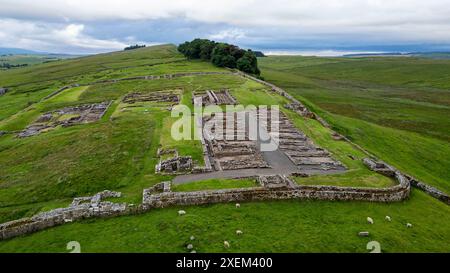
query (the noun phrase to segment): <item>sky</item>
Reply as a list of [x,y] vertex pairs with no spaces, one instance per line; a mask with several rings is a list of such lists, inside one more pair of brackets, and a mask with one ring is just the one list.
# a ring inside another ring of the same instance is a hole
[[236,44],[243,47],[271,53],[318,52],[329,54],[360,52],[404,52],[427,51],[450,51],[450,0],[258,0],[125,0],[0,0],[0,47],[20,48],[44,52],[82,54],[96,53],[120,50],[131,44],[146,44],[179,43],[196,38],[206,38]]

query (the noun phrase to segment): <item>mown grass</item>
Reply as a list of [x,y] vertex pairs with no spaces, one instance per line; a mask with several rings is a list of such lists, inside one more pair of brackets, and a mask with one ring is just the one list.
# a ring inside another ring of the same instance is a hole
[[172,187],[172,191],[179,192],[185,192],[194,191],[207,190],[224,189],[245,188],[258,186],[255,179],[248,178],[250,179],[213,179],[198,181],[190,183],[173,185]]

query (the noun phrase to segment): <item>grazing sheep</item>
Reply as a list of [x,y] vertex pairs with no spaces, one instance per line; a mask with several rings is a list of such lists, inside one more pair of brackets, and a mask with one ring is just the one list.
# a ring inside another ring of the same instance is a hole
[[238,203],[236,203],[236,208],[240,208],[240,204]]
[[374,222],[372,218],[371,217],[367,217],[367,222],[370,224],[374,224]]
[[386,221],[392,222],[391,221],[391,217],[389,216],[387,216],[385,217]]
[[236,235],[241,235],[244,233],[240,230],[236,230]]
[[195,240],[195,238],[196,237],[192,236],[191,235],[190,240]]
[[230,247],[230,243],[228,241],[224,241],[224,246],[225,248],[229,248]]
[[188,244],[187,247],[188,250],[192,250],[193,249],[193,245],[192,244]]
[[197,251],[193,250],[189,253],[197,253],[195,252]]
[[407,223],[406,226],[408,228],[412,228],[412,224],[411,223]]
[[186,213],[187,212],[183,210],[179,210],[178,213],[179,216],[185,215]]

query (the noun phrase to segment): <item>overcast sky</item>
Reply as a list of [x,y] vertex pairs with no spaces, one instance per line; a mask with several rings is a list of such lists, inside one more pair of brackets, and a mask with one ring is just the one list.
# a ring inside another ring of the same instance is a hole
[[134,43],[156,44],[161,43],[178,43],[198,37],[224,41],[267,51],[325,50],[362,51],[427,51],[450,50],[450,0],[259,0],[209,0],[9,0],[0,0],[0,47],[10,47],[49,52],[68,53],[93,53],[117,50]]

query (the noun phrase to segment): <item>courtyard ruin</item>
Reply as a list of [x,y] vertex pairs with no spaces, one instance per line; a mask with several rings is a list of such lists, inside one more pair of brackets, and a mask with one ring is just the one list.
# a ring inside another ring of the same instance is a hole
[[121,102],[129,104],[133,104],[141,102],[164,103],[168,103],[172,105],[177,105],[180,101],[180,96],[181,90],[164,90],[166,91],[148,92],[135,92],[127,94]]
[[199,91],[193,92],[193,101],[201,99],[202,103],[203,106],[212,105],[233,105],[237,104],[237,102],[235,98],[230,94],[228,89],[222,89],[220,90],[209,90]]
[[17,135],[20,138],[33,136],[53,129],[59,126],[66,127],[82,124],[91,123],[96,121],[103,117],[111,104],[111,100],[106,102],[67,107],[46,113],[41,116]]

